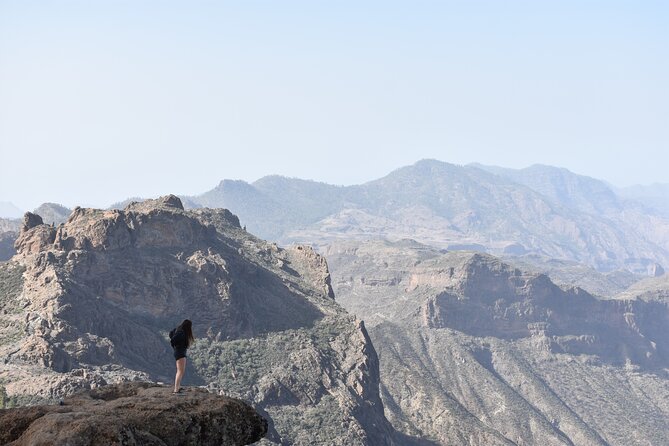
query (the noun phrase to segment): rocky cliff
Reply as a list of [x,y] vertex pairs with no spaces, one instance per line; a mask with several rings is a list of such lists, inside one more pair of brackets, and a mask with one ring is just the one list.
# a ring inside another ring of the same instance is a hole
[[126,383],[103,387],[80,393],[64,399],[59,405],[46,405],[0,410],[0,444],[18,446],[84,445],[89,446],[128,445],[190,445],[194,446],[247,445],[259,441],[267,432],[267,422],[248,405],[239,400],[212,394],[202,389],[187,389],[183,394],[173,395],[170,388],[144,383]]
[[269,420],[268,442],[287,444],[393,444],[395,434],[385,418],[378,390],[378,359],[363,324],[345,312],[334,300],[326,261],[308,247],[283,249],[254,237],[240,227],[238,218],[222,208],[185,211],[177,196],[129,204],[123,211],[75,208],[64,225],[45,225],[37,214],[27,214],[16,244],[17,255],[1,268],[6,286],[2,296],[0,357],[6,358],[0,366],[0,380],[9,398],[20,403],[56,399],[82,388],[93,388],[118,381],[143,380],[171,382],[175,366],[166,333],[184,318],[193,320],[197,343],[189,351],[189,364],[185,384],[206,385],[212,390],[249,401]]
[[664,444],[669,426],[669,305],[660,299],[601,300],[578,288],[559,288],[544,275],[521,271],[491,256],[472,252],[445,253],[410,241],[397,242],[341,243],[330,247],[326,252],[338,301],[366,322],[380,359],[382,394],[388,418],[398,430],[446,445],[495,445],[528,444],[629,445]]
[[[10,259],[16,252],[14,244],[19,234],[19,230],[21,226],[21,219],[6,219],[0,218],[0,261],[5,261]],[[61,205],[53,203],[42,203],[33,213],[40,216],[45,224],[57,225],[66,221],[71,212],[71,210]]]

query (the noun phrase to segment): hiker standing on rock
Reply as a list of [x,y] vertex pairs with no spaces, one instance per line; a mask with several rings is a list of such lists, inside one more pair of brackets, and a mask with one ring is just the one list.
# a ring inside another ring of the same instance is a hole
[[190,320],[186,319],[169,333],[171,346],[173,347],[174,353],[174,357],[176,361],[176,373],[173,393],[180,393],[181,389],[180,384],[185,372],[186,362],[186,351],[191,344],[195,342],[192,332],[192,323]]

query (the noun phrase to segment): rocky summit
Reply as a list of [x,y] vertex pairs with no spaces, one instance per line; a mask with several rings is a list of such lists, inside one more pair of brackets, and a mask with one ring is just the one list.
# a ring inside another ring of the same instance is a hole
[[492,256],[473,252],[445,252],[408,240],[395,242],[379,241],[363,243],[344,242],[330,246],[326,252],[332,272],[332,282],[339,302],[366,322],[380,360],[382,396],[388,419],[401,431],[441,445],[654,445],[667,444],[669,420],[669,304],[662,294],[649,294],[660,279],[634,286],[627,298],[599,299],[576,287],[559,288],[545,275],[522,271]]
[[178,395],[173,395],[171,389],[147,383],[124,383],[91,390],[66,398],[59,405],[46,405],[0,410],[0,444],[15,446],[40,446],[63,445],[79,446],[138,445],[152,446],[187,445],[197,446],[248,445],[260,440],[267,433],[267,422],[248,405],[238,400],[213,394],[198,388],[189,389]]
[[0,387],[6,406],[51,402],[79,391],[126,381],[172,381],[175,368],[167,332],[184,319],[192,319],[197,342],[189,350],[185,385],[206,386],[210,391],[246,400],[268,420],[268,435],[260,444],[410,444],[411,439],[396,433],[386,419],[379,393],[379,362],[363,323],[350,315],[334,300],[326,261],[310,248],[300,246],[284,249],[259,239],[242,229],[236,216],[223,209],[184,210],[179,197],[171,196],[128,205],[122,210],[74,209],[66,222],[57,226],[45,224],[37,214],[27,214],[15,244],[17,253],[10,262],[1,264],[0,315]]

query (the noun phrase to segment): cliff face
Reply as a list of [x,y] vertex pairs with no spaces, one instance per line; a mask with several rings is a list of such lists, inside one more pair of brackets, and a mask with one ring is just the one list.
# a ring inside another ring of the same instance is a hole
[[250,407],[241,401],[212,394],[203,389],[189,389],[180,395],[171,395],[171,388],[158,386],[147,383],[125,383],[84,392],[65,399],[61,404],[0,410],[0,424],[4,427],[0,434],[0,442],[5,445],[19,446],[26,445],[32,446],[65,444],[70,445],[106,446],[111,444],[126,445],[190,445],[194,446],[247,445],[259,440],[267,433],[267,422]]
[[470,252],[445,253],[411,242],[343,243],[329,247],[327,252],[338,302],[366,321],[380,359],[382,395],[388,418],[397,429],[447,445],[541,444],[618,445],[664,444],[669,426],[669,306],[663,300],[599,300],[579,288],[560,289],[543,275],[520,271],[493,257]]
[[190,350],[186,384],[206,385],[213,390],[253,402],[270,421],[269,441],[307,445],[320,435],[327,444],[392,444],[394,434],[384,415],[378,392],[378,360],[364,327],[334,301],[326,262],[308,247],[284,249],[258,239],[241,229],[237,218],[226,210],[199,209],[185,212],[178,197],[171,196],[128,205],[124,210],[74,209],[67,222],[57,227],[42,224],[40,217],[28,214],[16,243],[17,255],[2,270],[16,285],[3,296],[1,356],[7,359],[0,366],[0,378],[8,396],[19,401],[59,398],[76,390],[126,380],[172,381],[174,364],[166,333],[183,319],[192,319],[198,342]]

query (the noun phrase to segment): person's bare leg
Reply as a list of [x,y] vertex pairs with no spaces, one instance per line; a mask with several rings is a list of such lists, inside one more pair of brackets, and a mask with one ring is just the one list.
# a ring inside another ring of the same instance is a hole
[[180,388],[181,381],[183,377],[185,372],[186,362],[186,358],[181,358],[176,361],[176,372],[174,388],[174,392],[178,392]]

